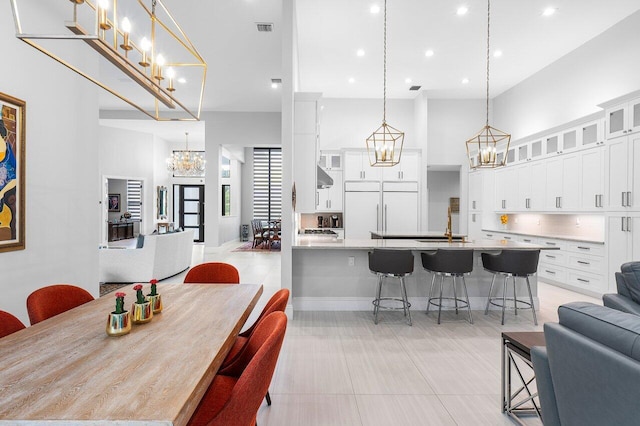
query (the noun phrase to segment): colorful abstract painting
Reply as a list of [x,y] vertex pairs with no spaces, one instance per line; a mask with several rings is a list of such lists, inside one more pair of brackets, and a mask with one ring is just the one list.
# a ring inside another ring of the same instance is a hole
[[0,252],[25,249],[25,114],[25,102],[0,92],[0,108],[1,112],[0,121]]

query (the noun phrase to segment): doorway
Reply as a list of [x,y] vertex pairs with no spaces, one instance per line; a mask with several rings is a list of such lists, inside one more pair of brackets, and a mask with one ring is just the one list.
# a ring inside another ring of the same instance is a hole
[[428,228],[429,232],[434,232],[443,233],[447,227],[447,208],[451,206],[452,226],[453,233],[460,233],[460,216],[459,211],[460,189],[460,166],[428,166],[427,170],[428,204]]
[[174,185],[174,215],[173,219],[176,224],[183,229],[193,229],[194,233],[194,242],[204,242],[204,185]]

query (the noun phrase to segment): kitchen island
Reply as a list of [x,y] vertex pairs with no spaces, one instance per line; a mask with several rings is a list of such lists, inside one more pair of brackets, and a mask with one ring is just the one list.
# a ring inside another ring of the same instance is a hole
[[[414,273],[406,279],[407,291],[413,310],[424,310],[432,276],[422,268],[420,253],[442,249],[474,249],[474,270],[466,279],[471,307],[475,310],[484,309],[493,275],[482,268],[481,252],[496,253],[505,249],[523,250],[528,249],[548,250],[553,248],[546,246],[503,240],[478,240],[452,243],[404,239],[339,239],[320,236],[298,236],[293,244],[293,269],[292,298],[294,310],[370,310],[376,287],[376,277],[368,269],[368,252],[376,248],[403,249],[413,251],[415,260]],[[537,307],[537,279],[534,275],[530,279],[534,302]],[[526,295],[526,286],[517,284],[518,297]],[[509,285],[508,294],[514,286]],[[451,292],[449,284],[446,288]]]

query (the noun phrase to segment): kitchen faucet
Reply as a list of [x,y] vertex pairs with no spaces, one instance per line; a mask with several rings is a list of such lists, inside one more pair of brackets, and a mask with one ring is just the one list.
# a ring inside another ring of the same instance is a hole
[[448,239],[448,242],[451,243],[452,241],[452,224],[451,211],[451,207],[448,207],[447,218],[447,227],[444,234]]

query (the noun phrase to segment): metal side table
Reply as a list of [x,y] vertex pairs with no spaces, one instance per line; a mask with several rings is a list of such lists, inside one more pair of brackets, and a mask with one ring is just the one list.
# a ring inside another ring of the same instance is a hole
[[[517,424],[525,425],[519,418],[520,415],[535,415],[541,419],[537,389],[534,384],[535,376],[525,375],[516,361],[518,358],[533,371],[531,359],[531,346],[546,346],[544,332],[502,332],[502,355],[501,359],[502,369],[502,386],[501,395],[502,413],[506,412]],[[518,379],[517,385],[513,386],[514,372]]]

